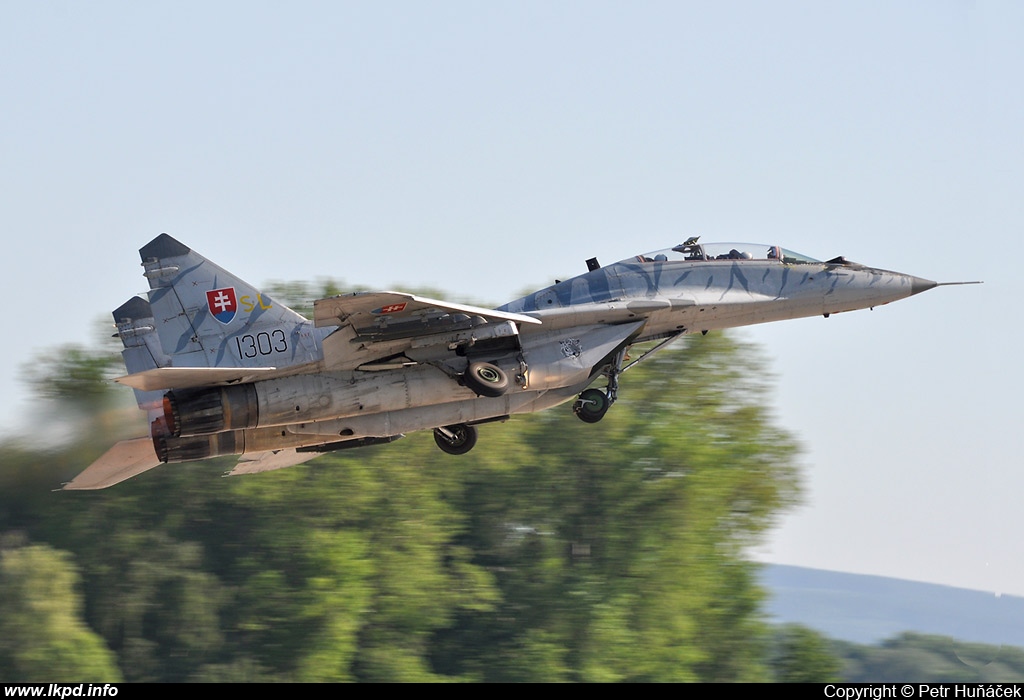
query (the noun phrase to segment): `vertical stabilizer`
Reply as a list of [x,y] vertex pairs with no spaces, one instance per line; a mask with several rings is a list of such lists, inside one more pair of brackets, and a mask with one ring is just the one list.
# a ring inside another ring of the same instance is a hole
[[317,349],[310,321],[205,258],[167,234],[162,234],[140,249],[144,273],[150,284],[149,301],[161,347],[169,359],[168,365],[178,367],[282,367],[316,360]]
[[[127,372],[133,374],[170,365],[170,359],[163,350],[157,332],[152,310],[148,301],[136,296],[124,303],[113,312],[117,333],[124,347],[122,354]],[[140,408],[150,413],[161,410],[162,392],[135,390],[136,400]]]

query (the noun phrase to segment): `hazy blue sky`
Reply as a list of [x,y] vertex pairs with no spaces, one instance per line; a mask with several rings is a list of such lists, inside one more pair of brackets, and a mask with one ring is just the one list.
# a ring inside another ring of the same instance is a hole
[[181,2],[0,2],[0,216],[4,245],[3,298],[8,299],[0,381],[5,398],[0,425],[12,432],[26,412],[23,364],[61,343],[92,343],[109,311],[145,288],[136,249],[164,230],[253,283],[331,277],[369,288],[434,286],[459,299],[495,304],[583,270],[586,257],[609,262],[688,238],[776,243],[821,259],[837,256],[942,281],[985,279],[983,286],[943,288],[879,309],[766,326],[741,333],[763,347],[778,380],[777,419],[804,442],[807,504],[784,519],[759,556],[778,562],[885,575],[1024,595],[1024,431],[1020,273],[1024,210],[1024,3],[936,0],[889,2],[590,2]]

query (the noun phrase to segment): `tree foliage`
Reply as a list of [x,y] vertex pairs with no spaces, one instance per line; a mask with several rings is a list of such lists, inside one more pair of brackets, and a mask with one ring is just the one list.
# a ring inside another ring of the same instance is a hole
[[[44,453],[8,444],[0,447],[0,532],[22,532],[68,570],[81,570],[85,629],[113,653],[126,681],[234,680],[370,680],[607,681],[770,680],[770,631],[761,616],[762,596],[745,552],[798,496],[795,441],[774,424],[766,405],[769,386],[757,353],[728,336],[708,335],[662,353],[624,374],[620,400],[599,425],[586,425],[565,407],[482,428],[478,448],[461,458],[442,454],[426,432],[389,445],[335,453],[287,470],[220,480],[232,460],[167,465],[101,492],[48,492],[94,459],[105,436],[102,420],[76,446]],[[91,383],[107,376],[102,359],[73,355],[51,369],[45,394],[91,405]],[[28,680],[24,666],[0,655],[0,672],[13,680]],[[54,595],[79,612],[73,578]],[[309,297],[308,288],[295,287],[288,296]],[[90,410],[98,414],[106,408],[98,399]]]
[[819,633],[802,625],[791,624],[782,626],[775,633],[775,654],[773,660],[776,681],[788,683],[826,683],[840,681],[842,664],[832,647],[832,643]]
[[840,643],[835,647],[843,663],[843,679],[849,682],[919,682],[976,683],[1021,682],[1024,678],[1024,649],[975,643],[964,643],[945,636],[906,632],[876,645]]
[[78,590],[78,575],[74,568],[69,554],[44,545],[30,545],[0,550],[0,682],[45,682],[60,681],[117,682],[121,680],[113,655],[99,636],[85,625],[81,617],[81,596]]
[[[515,424],[510,446],[495,454],[483,454],[469,467],[461,509],[474,519],[463,540],[496,575],[502,591],[502,606],[465,617],[456,629],[446,630],[438,663],[491,680],[623,680],[757,680],[765,677],[759,607],[762,595],[753,582],[753,566],[744,557],[745,550],[796,495],[793,440],[769,423],[756,356],[730,339],[711,336],[696,340],[679,352],[665,353],[625,375],[621,400],[597,430],[555,410]],[[500,660],[515,655],[528,644],[535,662],[510,670]],[[544,679],[521,675],[533,668],[546,669]],[[505,459],[511,450],[523,455],[518,459]]]

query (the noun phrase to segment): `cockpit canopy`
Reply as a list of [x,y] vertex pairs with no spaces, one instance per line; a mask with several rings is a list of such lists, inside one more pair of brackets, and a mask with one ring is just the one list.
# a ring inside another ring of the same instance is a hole
[[786,264],[820,263],[818,260],[775,245],[744,243],[718,243],[698,244],[696,238],[691,238],[684,243],[671,248],[644,254],[622,262],[695,261],[728,260],[778,260]]

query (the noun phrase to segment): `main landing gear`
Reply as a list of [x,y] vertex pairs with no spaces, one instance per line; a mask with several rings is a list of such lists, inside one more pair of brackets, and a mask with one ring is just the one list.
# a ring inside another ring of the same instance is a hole
[[462,377],[462,381],[466,386],[480,396],[494,398],[501,396],[508,391],[510,385],[508,377],[503,370],[493,364],[485,362],[471,362]]
[[[460,377],[461,383],[481,397],[496,398],[505,394],[510,387],[510,381],[507,374],[499,367],[491,363],[477,361],[469,364],[466,370]],[[456,424],[434,428],[434,439],[438,447],[447,454],[458,455],[466,454],[475,446],[478,436],[476,425]]]
[[462,424],[434,428],[434,438],[437,445],[444,452],[454,455],[460,455],[468,453],[476,445],[478,434],[476,426]]

